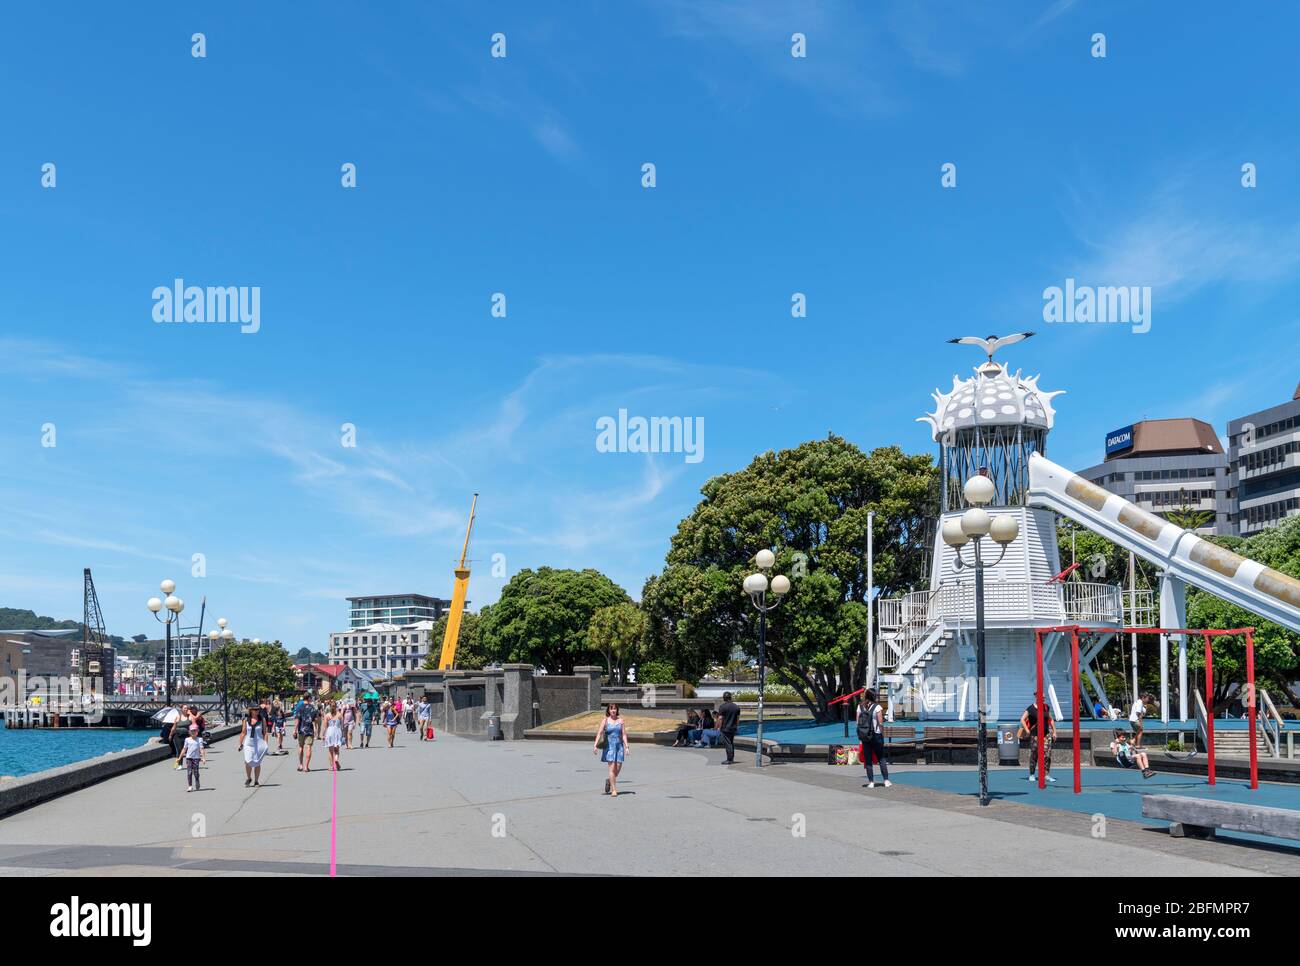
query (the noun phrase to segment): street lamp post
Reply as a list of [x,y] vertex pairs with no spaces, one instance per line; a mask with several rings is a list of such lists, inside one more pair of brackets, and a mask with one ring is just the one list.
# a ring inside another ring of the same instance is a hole
[[217,646],[218,641],[222,642],[221,650],[223,675],[222,680],[223,719],[228,725],[229,721],[229,682],[228,651],[225,645],[233,636],[233,632],[227,629],[228,621],[224,616],[217,619],[218,628],[208,633],[212,648]]
[[[164,666],[166,705],[171,706],[171,689],[172,682],[171,673],[171,627],[173,622],[177,621],[184,608],[184,601],[174,595],[176,583],[168,578],[160,582],[160,591],[166,595],[165,600],[154,596],[148,600],[146,605],[158,621],[165,624],[165,643]],[[158,615],[165,608],[169,615],[164,619]]]
[[[758,695],[758,709],[756,735],[756,767],[762,767],[762,736],[764,717],[764,703],[766,668],[766,653],[765,644],[767,612],[776,608],[790,589],[790,580],[783,575],[777,575],[769,580],[767,573],[775,565],[775,555],[771,550],[763,549],[755,555],[754,562],[759,572],[748,575],[743,582],[744,591],[748,593],[754,606],[759,612]],[[767,602],[769,588],[774,599],[772,603]]]
[[[960,518],[950,518],[943,523],[942,536],[945,543],[954,549],[957,568],[972,567],[975,573],[975,600],[977,675],[979,802],[981,806],[989,805],[987,757],[985,687],[986,663],[983,571],[1000,563],[1008,547],[1018,537],[1019,521],[1011,515],[992,516],[983,508],[995,498],[996,488],[992,480],[982,471],[965,482],[963,492],[969,507]],[[988,537],[1001,546],[1001,553],[993,563],[985,563],[980,552],[983,537]],[[973,545],[973,562],[966,560],[961,550],[969,543]]]

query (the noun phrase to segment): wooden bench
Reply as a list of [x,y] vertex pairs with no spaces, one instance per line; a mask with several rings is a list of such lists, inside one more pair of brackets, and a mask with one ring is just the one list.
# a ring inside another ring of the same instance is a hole
[[975,727],[932,727],[926,726],[924,731],[923,740],[923,756],[926,764],[976,764],[977,758],[979,729]]
[[1142,795],[1142,813],[1144,817],[1171,821],[1170,836],[1213,839],[1217,828],[1287,839],[1300,839],[1300,811],[1241,803],[1235,803],[1172,795]]

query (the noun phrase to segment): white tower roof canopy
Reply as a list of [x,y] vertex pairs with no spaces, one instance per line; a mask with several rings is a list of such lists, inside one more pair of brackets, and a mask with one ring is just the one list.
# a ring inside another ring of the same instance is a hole
[[963,380],[954,375],[952,389],[946,394],[936,389],[932,394],[936,404],[935,412],[917,419],[930,425],[933,438],[937,441],[947,432],[983,426],[1010,426],[1021,425],[1050,430],[1054,422],[1055,412],[1051,400],[1065,390],[1046,392],[1038,387],[1039,376],[1023,377],[1019,369],[1012,375],[1005,364],[989,361],[975,368],[973,376]]

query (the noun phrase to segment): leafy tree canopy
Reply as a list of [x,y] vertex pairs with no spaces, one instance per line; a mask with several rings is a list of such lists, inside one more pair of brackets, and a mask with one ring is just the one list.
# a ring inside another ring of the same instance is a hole
[[[485,667],[491,660],[483,646],[481,631],[482,618],[491,610],[490,606],[485,606],[477,613],[463,612],[459,630],[455,663],[457,669],[476,670]],[[437,669],[441,658],[441,652],[449,617],[443,614],[434,624],[430,634],[430,647],[424,663],[426,669]]]
[[680,676],[690,677],[712,665],[726,662],[737,647],[752,655],[757,649],[756,614],[740,587],[758,549],[772,548],[777,556],[775,571],[791,577],[793,592],[769,617],[768,660],[779,678],[792,685],[818,717],[829,717],[828,700],[862,685],[866,672],[867,513],[874,510],[874,583],[883,597],[906,591],[924,580],[929,547],[929,523],[937,511],[938,475],[929,455],[907,455],[898,447],[880,447],[869,454],[834,434],[790,449],[762,454],[743,470],[713,478],[702,488],[704,499],[677,528],[663,573],[647,582],[642,601],[648,617],[647,651],[673,660]]
[[524,569],[515,574],[503,589],[500,598],[482,619],[479,630],[484,651],[497,661],[531,663],[545,668],[551,673],[570,674],[575,666],[597,662],[598,655],[591,646],[588,629],[592,617],[600,608],[631,601],[628,594],[607,577],[593,569],[577,570],[542,567],[536,570]]
[[228,655],[229,687],[229,699],[241,701],[254,701],[264,696],[286,694],[295,690],[296,682],[289,653],[277,641],[254,644],[248,641],[224,643],[208,654],[194,660],[189,666],[189,672],[199,690],[220,693],[223,682],[223,653]]

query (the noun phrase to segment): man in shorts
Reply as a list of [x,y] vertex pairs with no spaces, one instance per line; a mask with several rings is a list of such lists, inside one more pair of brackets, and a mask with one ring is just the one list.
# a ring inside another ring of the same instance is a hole
[[421,697],[416,706],[416,711],[417,725],[419,732],[420,741],[428,740],[428,732],[431,710],[427,695]]
[[314,706],[310,692],[304,696],[297,709],[296,724],[296,733],[299,749],[299,761],[298,772],[309,772],[313,745],[315,738],[316,724],[319,716],[318,709]]
[[1141,750],[1144,730],[1143,720],[1147,712],[1146,704],[1154,700],[1152,694],[1144,693],[1139,696],[1132,706],[1129,717],[1130,726],[1133,734],[1133,747],[1137,750]]
[[376,713],[375,704],[374,700],[365,700],[362,715],[362,724],[361,747],[366,748],[370,746],[373,725]]

